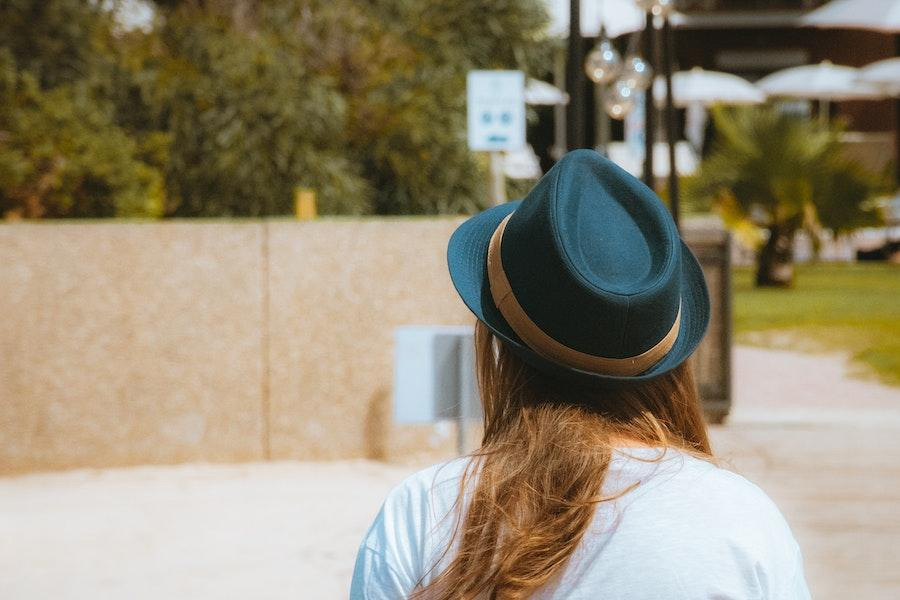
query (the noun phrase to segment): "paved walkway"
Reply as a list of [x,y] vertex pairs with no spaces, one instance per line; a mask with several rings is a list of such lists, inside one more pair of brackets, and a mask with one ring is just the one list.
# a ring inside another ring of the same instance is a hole
[[[6,599],[230,599],[345,598],[357,543],[388,489],[408,473],[411,468],[357,460],[331,463],[279,463],[213,466],[199,465],[67,472],[0,479],[0,598]],[[877,600],[900,598],[900,563],[895,548],[900,539],[900,389],[848,379],[842,359],[738,347],[735,356],[735,408],[729,424],[712,428],[715,449],[736,470],[762,486],[783,510],[803,549],[814,599],[861,598]]]
[[849,378],[848,365],[840,355],[811,355],[738,346],[735,356],[734,408],[726,426],[712,428],[714,449],[732,468],[758,484],[774,499],[791,525],[805,555],[807,578],[815,600],[900,599],[900,555],[895,551],[900,541],[900,389]]

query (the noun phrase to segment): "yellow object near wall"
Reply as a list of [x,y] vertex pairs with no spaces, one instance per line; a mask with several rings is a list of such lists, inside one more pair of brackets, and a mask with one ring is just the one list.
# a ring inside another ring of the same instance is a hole
[[299,187],[294,190],[295,213],[298,220],[314,220],[317,216],[316,194],[314,190],[307,188],[301,188]]

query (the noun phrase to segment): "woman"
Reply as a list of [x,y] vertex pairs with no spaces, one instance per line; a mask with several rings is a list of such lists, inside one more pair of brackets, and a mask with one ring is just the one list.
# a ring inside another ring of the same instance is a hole
[[360,548],[351,588],[351,598],[506,599],[530,598],[601,599],[808,599],[801,552],[780,512],[757,486],[715,465],[689,365],[685,361],[703,337],[709,317],[708,295],[702,272],[658,198],[637,180],[594,152],[585,150],[567,154],[522,201],[494,207],[462,223],[450,240],[448,256],[451,277],[462,299],[476,316],[476,361],[485,421],[482,447],[472,455],[416,473],[391,492]]

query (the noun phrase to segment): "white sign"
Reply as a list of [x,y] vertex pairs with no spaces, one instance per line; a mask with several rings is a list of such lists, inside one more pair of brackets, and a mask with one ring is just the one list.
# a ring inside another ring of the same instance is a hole
[[468,72],[467,86],[468,145],[472,151],[505,151],[521,149],[525,144],[525,101],[524,97],[525,81],[524,73],[520,71],[481,70]]

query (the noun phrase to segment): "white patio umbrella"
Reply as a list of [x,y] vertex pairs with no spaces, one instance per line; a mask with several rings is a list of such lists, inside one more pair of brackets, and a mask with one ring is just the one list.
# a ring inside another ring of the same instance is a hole
[[890,94],[896,96],[900,95],[900,57],[895,57],[874,62],[860,69],[859,79],[864,82],[876,85],[884,89]]
[[884,98],[885,92],[877,86],[859,80],[860,70],[853,67],[832,64],[829,60],[818,64],[793,67],[775,72],[759,80],[756,85],[771,97],[802,98],[829,101],[856,100]]
[[[627,142],[611,142],[607,148],[608,158],[630,173],[638,177],[642,174],[644,166],[643,160]],[[695,173],[699,165],[699,159],[689,142],[682,140],[675,143],[675,155],[676,169],[679,175],[686,176]],[[669,161],[668,148],[666,142],[655,142],[653,146],[653,166],[655,178],[663,178],[669,175]]]
[[[765,101],[765,94],[750,82],[738,76],[728,73],[704,70],[698,66],[689,70],[674,73],[672,78],[673,100],[675,106],[688,109],[686,117],[686,134],[691,143],[698,151],[702,149],[703,132],[707,121],[706,107],[716,104],[759,104]],[[666,96],[665,80],[661,77],[656,77],[653,90],[657,105],[663,106]],[[676,154],[676,161],[680,161],[680,156]]]
[[[860,79],[867,83],[878,85],[890,95],[896,97],[900,97],[900,57],[895,57],[874,62],[860,69]],[[895,142],[895,155],[900,153],[900,128],[895,126],[894,132]],[[900,181],[900,160],[895,160],[895,175]]]
[[794,67],[775,72],[759,80],[756,84],[771,97],[817,99],[820,103],[820,121],[825,124],[829,117],[828,103],[834,101],[879,99],[888,96],[884,89],[859,80],[860,70],[853,67],[832,64],[829,60],[817,64]]
[[[645,14],[636,4],[633,0],[581,0],[580,7],[580,29],[583,37],[598,37],[601,23],[607,35],[612,38],[625,34],[643,30],[645,23]],[[545,0],[551,21],[548,33],[553,37],[566,38],[569,33],[569,18],[570,4],[569,0]]]
[[835,0],[805,15],[800,21],[805,25],[823,28],[865,29],[889,33],[900,33],[900,0]]
[[525,103],[535,105],[564,105],[569,103],[569,95],[552,84],[536,79],[528,79],[524,91]]
[[[675,106],[683,108],[693,104],[708,106],[714,104],[762,104],[766,98],[764,93],[750,82],[736,75],[714,71],[708,71],[695,66],[692,70],[675,72],[672,77],[673,99]],[[665,79],[658,76],[654,82],[653,94],[659,104],[664,103],[666,95]]]

